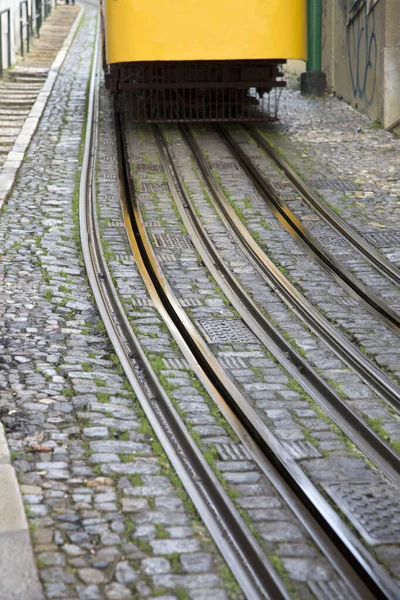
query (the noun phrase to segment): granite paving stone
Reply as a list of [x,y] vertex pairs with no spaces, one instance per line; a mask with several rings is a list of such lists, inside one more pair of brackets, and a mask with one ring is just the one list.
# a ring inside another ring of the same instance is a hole
[[[156,313],[142,281],[136,275],[136,266],[129,258],[129,245],[124,232],[118,225],[121,213],[118,198],[118,183],[107,180],[99,186],[100,202],[100,226],[103,236],[108,239],[109,266],[132,325],[136,331],[141,328],[140,339],[150,360],[158,373],[174,383],[168,389],[185,422],[191,425],[208,425],[199,433],[202,447],[209,449],[222,461],[227,461],[227,451],[247,462],[250,458],[211,406],[206,394],[193,379],[193,375],[161,323],[156,322]],[[216,291],[213,283],[199,263],[195,253],[191,247],[180,250],[158,247],[155,251],[169,278],[182,306],[189,307],[188,312],[196,318],[206,315],[234,318],[235,314]],[[219,470],[227,485],[229,476],[234,480],[238,475],[245,480],[228,484],[238,501],[248,499],[247,508],[251,510],[253,501],[257,507],[258,495],[268,499],[252,521],[253,527],[258,528],[258,523],[269,524],[279,517],[281,536],[259,538],[266,552],[276,552],[285,540],[313,545],[306,532],[293,516],[266,477],[254,466],[244,472],[234,466]],[[254,366],[247,361],[263,361],[272,371],[270,375],[277,378],[273,385],[279,384],[278,389],[260,390],[264,397],[293,399],[293,408],[309,408],[308,402],[300,401],[300,395],[287,387],[287,377],[277,370],[275,362],[255,343],[241,344],[234,343],[217,345],[221,361],[231,361],[230,368],[241,367],[237,377],[244,376],[243,384],[257,382]],[[140,207],[151,238],[156,233],[180,236],[185,233],[168,196],[163,189],[159,194],[150,196],[147,192],[139,193]],[[171,552],[175,548],[185,549],[184,554],[192,555],[202,551],[193,547],[185,526],[167,526],[169,537],[156,541],[154,525],[145,522],[136,528],[135,539],[145,539],[158,552]],[[132,131],[135,161],[157,163],[157,153],[147,127],[138,127]],[[148,476],[142,475],[142,487],[133,487],[127,478],[121,478],[120,485],[125,497],[136,498],[143,489],[158,503],[165,497],[158,486],[150,486]],[[306,598],[310,596],[310,589],[296,578],[292,578],[292,570],[286,573],[298,596]],[[138,173],[139,181],[154,183],[159,176],[158,172],[149,174]],[[102,130],[99,141],[111,140],[113,135],[107,123]],[[216,426],[226,430],[215,435],[207,426]],[[147,332],[143,330],[142,318],[146,318],[146,326],[151,325]],[[128,279],[124,267],[132,269],[133,275]],[[198,592],[198,598],[207,597],[207,593]],[[107,106],[107,98],[102,98],[103,106]],[[324,563],[323,557],[316,551],[319,559]],[[169,367],[173,367],[173,373],[168,373]],[[336,574],[332,574],[332,580],[336,580]],[[283,533],[287,525],[288,534]],[[154,480],[163,478],[157,475]],[[108,141],[106,148],[112,146]],[[128,122],[127,129],[132,129]],[[123,265],[124,271],[118,268]]]
[[[294,414],[292,410],[315,410],[315,404],[294,383],[256,339],[241,343],[222,339],[212,346],[214,353],[228,371],[230,377],[245,395],[260,416],[295,459],[301,461],[302,467],[321,490],[329,481],[345,480],[349,486],[361,479],[378,486],[384,479],[348,445],[340,446],[342,462],[336,459],[335,451],[319,450],[319,442],[340,440],[339,431],[320,410],[311,420],[308,412]],[[213,283],[200,260],[188,262],[181,259],[196,256],[191,247],[168,249],[175,257],[174,261],[160,263],[164,275],[178,298],[200,297],[203,305],[205,300],[216,299],[222,310],[212,313],[213,320],[237,318],[221,292]],[[177,168],[203,222],[210,225],[218,234],[213,241],[225,251],[229,251],[229,260],[237,256],[238,250],[229,234],[222,228],[196,173],[188,151],[177,129],[169,126],[167,132],[169,148],[176,162]],[[148,225],[148,234],[156,256],[162,259],[164,249],[156,244],[156,235],[185,235],[186,231],[178,216],[172,200],[163,194],[150,196],[141,189],[145,181],[159,181],[162,176],[156,171],[150,175],[136,170],[134,160],[132,167],[143,219]],[[223,471],[224,478],[234,490],[245,496],[247,487],[253,493],[264,493],[266,483],[256,471]],[[263,521],[257,521],[257,530],[263,531],[266,544],[277,543],[280,535],[299,541],[302,532],[294,522],[268,521],[267,510]],[[159,166],[160,161],[149,130],[128,125],[132,130],[130,139],[136,139],[135,156]],[[189,388],[185,384],[183,394],[179,387],[172,391],[185,418],[190,420],[192,412],[210,414],[207,404],[198,397],[194,403]],[[294,323],[296,332],[304,338],[306,351],[314,352],[322,346],[301,324],[295,322],[295,316],[289,313],[290,326]],[[216,134],[207,127],[198,127],[196,131],[197,140],[205,145],[212,138],[208,155],[219,147],[215,138]],[[230,182],[230,193],[241,197],[248,192],[245,183],[236,179]],[[204,443],[222,446],[233,442],[226,436],[203,436]],[[273,292],[255,280],[252,291],[254,296],[262,292],[264,297],[273,298]],[[239,373],[235,365],[227,365],[223,362],[227,354],[244,360]],[[188,301],[184,306],[188,315],[196,325],[199,315]],[[280,308],[282,322],[287,319],[288,311]],[[368,390],[371,404],[378,399]],[[211,285],[204,289],[204,276]],[[260,359],[268,361],[266,370]],[[280,300],[276,298],[271,303],[276,306]],[[164,360],[165,352],[162,348],[160,357]],[[389,414],[388,409],[383,404],[382,410]],[[323,358],[329,350],[323,348]],[[260,513],[255,513],[256,520],[260,518]],[[289,335],[291,327],[285,324]],[[279,411],[267,414],[270,409]],[[374,549],[379,557],[379,547]],[[289,414],[278,412],[285,409]],[[223,172],[218,174],[222,181]],[[266,301],[266,311],[270,307]]]
[[[171,468],[146,421],[132,392],[121,372],[92,301],[79,249],[75,201],[78,182],[81,138],[85,117],[88,80],[98,12],[88,6],[27,153],[16,185],[0,215],[0,240],[2,259],[0,266],[0,417],[4,423],[26,505],[39,574],[46,599],[108,599],[117,600],[150,597],[160,589],[154,577],[169,573],[160,566],[170,561],[166,538],[176,553],[178,569],[170,583],[168,594],[174,597],[178,584],[180,594],[211,587],[205,579],[193,580],[179,563],[180,553],[190,551],[210,555],[209,576],[215,591],[224,592],[226,585],[220,574],[223,562],[210,537],[188,501],[186,494],[171,476]],[[235,597],[242,597],[234,583]],[[157,542],[165,543],[158,553]]]

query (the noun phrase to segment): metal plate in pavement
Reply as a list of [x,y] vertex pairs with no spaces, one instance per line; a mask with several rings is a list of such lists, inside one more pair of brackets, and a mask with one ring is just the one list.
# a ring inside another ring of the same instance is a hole
[[311,186],[323,189],[346,192],[344,191],[355,191],[359,190],[358,186],[352,182],[347,180],[339,179],[316,179],[309,182]]
[[369,231],[362,234],[368,242],[377,247],[383,247],[400,246],[400,230],[391,229],[383,231]]
[[204,319],[198,319],[197,322],[209,343],[238,343],[242,344],[253,343],[258,343],[257,339],[254,335],[242,321],[238,319],[220,319],[206,318]]
[[400,543],[400,505],[398,499],[399,494],[395,488],[382,481],[377,484],[372,484],[368,482],[350,483],[351,482],[335,483],[324,486],[325,490],[347,517],[365,540],[371,545]]
[[156,246],[164,248],[184,250],[182,249],[193,249],[192,242],[188,236],[167,234],[153,233],[154,241]]

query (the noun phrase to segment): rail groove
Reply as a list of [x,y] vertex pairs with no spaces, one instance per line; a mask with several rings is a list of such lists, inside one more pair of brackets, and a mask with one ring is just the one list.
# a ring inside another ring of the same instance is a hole
[[369,312],[382,321],[397,334],[400,334],[400,316],[381,298],[338,262],[332,254],[324,248],[321,244],[309,231],[288,206],[278,195],[273,187],[264,177],[259,170],[229,133],[226,127],[216,126],[218,132],[234,156],[260,193],[279,221],[318,262],[334,278],[337,283],[360,302]]
[[[150,276],[169,314],[169,321],[172,320],[203,372],[200,378],[208,391],[215,385],[225,404],[218,404],[225,417],[233,411],[240,420],[240,427],[246,429],[245,443],[257,443],[258,453],[253,452],[253,456],[258,456],[258,464],[262,466],[261,456],[276,470],[275,477],[280,476],[292,494],[296,495],[302,508],[303,516],[308,522],[308,529],[316,543],[326,552],[329,546],[329,558],[336,567],[342,569],[344,565],[343,560],[347,560],[347,569],[353,567],[360,578],[368,584],[370,590],[382,597],[389,598],[396,590],[395,584],[383,568],[378,564],[365,547],[344,523],[314,485],[258,416],[237,387],[232,382],[195,329],[189,318],[180,306],[162,273],[156,259],[149,241],[137,207],[135,209],[136,225]],[[182,193],[158,129],[153,128],[160,153],[161,161],[171,194],[175,200]],[[351,578],[353,582],[352,587],[357,595],[370,594],[365,589],[361,594],[354,582],[354,573]],[[132,191],[135,186],[131,180]]]
[[353,228],[330,208],[309,185],[306,181],[304,181],[279,152],[260,134],[254,126],[248,125],[242,125],[245,129],[263,151],[267,153],[288,178],[307,204],[311,208],[328,223],[356,249],[365,258],[378,270],[389,278],[395,284],[400,285],[400,270]]
[[[221,210],[240,242],[242,247],[266,282],[277,292],[284,301],[309,327],[314,333],[324,340],[335,353],[346,365],[355,370],[362,379],[368,384],[386,401],[400,412],[400,389],[390,377],[375,365],[353,344],[322,315],[315,308],[279,270],[260,247],[244,226],[227,200],[221,188],[213,175],[206,159],[194,138],[190,136],[187,141],[193,148],[200,167]],[[186,128],[182,130],[187,134],[190,131]]]
[[[96,217],[96,182],[95,171],[97,147],[98,110],[99,95],[98,91],[99,73],[98,69],[99,43],[97,39],[94,68],[91,80],[86,137],[79,196],[80,232],[85,265],[96,303],[105,327],[127,377],[147,417],[167,455],[215,542],[247,598],[288,600],[289,596],[283,584],[192,439],[159,382],[135,335],[132,331],[116,293],[102,250]],[[136,255],[140,262],[140,253]]]

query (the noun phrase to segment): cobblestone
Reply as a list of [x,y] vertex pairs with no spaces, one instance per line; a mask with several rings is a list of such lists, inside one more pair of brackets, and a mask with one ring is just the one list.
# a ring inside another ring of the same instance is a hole
[[[32,527],[32,540],[45,597],[58,600],[145,598],[157,591],[155,577],[161,572],[146,572],[140,563],[144,560],[168,561],[169,555],[164,552],[157,554],[150,543],[170,541],[171,546],[210,554],[210,576],[216,589],[223,591],[225,585],[219,573],[223,562],[204,527],[195,515],[182,488],[171,481],[169,464],[154,438],[129,387],[121,375],[91,299],[79,253],[74,193],[79,172],[80,133],[85,119],[86,93],[93,46],[97,11],[88,8],[21,168],[20,178],[0,217],[0,242],[2,249],[0,300],[0,360],[1,409],[7,411],[4,421]],[[177,580],[185,593],[185,572],[178,561]],[[175,584],[172,579],[168,591],[175,596]],[[194,586],[189,576],[187,580],[188,593]]]
[[[310,333],[267,285],[253,266],[250,275],[238,274],[238,280],[262,308],[272,321],[281,330],[288,340],[295,344],[314,367],[323,375],[327,382],[342,394],[347,396],[347,400],[352,407],[359,411],[372,427],[376,427],[379,435],[383,430],[395,446],[400,438],[400,420],[378,396],[371,390],[320,340]],[[182,148],[182,141],[176,133],[171,131],[171,149],[182,170],[182,176],[187,178],[187,184],[192,191],[194,202],[208,234],[228,266],[239,261],[250,264],[228,233],[223,234],[226,228],[217,220],[217,215],[205,199],[200,187],[193,183],[193,173],[189,176],[190,159]],[[243,183],[243,188],[239,188],[237,180],[232,180],[229,174],[221,170],[219,178],[230,200],[240,214],[251,213],[259,216],[254,220],[259,235],[260,222],[267,222],[261,218],[267,210],[263,201],[259,199],[255,207],[257,197],[254,188],[249,196],[249,183]],[[197,132],[197,139],[207,154],[212,152],[214,156],[219,152],[221,157],[226,155],[227,149],[209,128]],[[284,268],[287,269],[291,259],[287,251],[288,245],[276,245],[281,256],[285,252]],[[259,392],[252,392],[252,399],[259,400],[267,397],[268,387]],[[242,136],[241,141],[243,148],[248,144],[250,154],[254,153],[254,145],[248,143],[248,137]],[[276,230],[281,226],[274,220],[268,225],[273,229],[266,231],[270,239],[272,230]],[[268,382],[275,382],[274,375],[269,368],[268,374]],[[251,197],[253,208],[249,208],[247,197]],[[287,398],[290,390],[279,392]],[[262,363],[253,363],[254,367],[263,367]],[[362,406],[358,401],[359,397],[363,399]],[[229,370],[237,376],[237,370]],[[349,298],[347,302],[354,303]],[[323,297],[326,301],[326,292]]]
[[[212,345],[214,353],[221,362],[234,356],[243,360],[237,377],[237,369],[229,365],[229,375],[243,392],[261,417],[296,460],[302,459],[302,466],[316,484],[323,486],[328,485],[328,481],[343,480],[350,486],[360,478],[378,484],[379,476],[362,458],[345,445],[340,447],[338,458],[335,452],[319,451],[319,441],[336,441],[340,438],[336,429],[320,410],[315,418],[310,419],[307,412],[304,416],[292,413],[292,409],[315,410],[314,405],[293,383],[256,340],[252,338],[239,343],[224,339]],[[205,299],[218,299],[219,312],[213,314],[213,318],[225,320],[236,317],[207,276],[203,265],[194,260],[195,256],[191,248],[169,249],[169,253],[174,252],[175,261],[163,261],[164,249],[154,244],[154,250],[161,262],[164,274],[170,285],[192,319],[195,324],[203,308]],[[234,256],[235,249],[232,238],[227,235],[205,199],[204,194],[190,161],[190,156],[176,129],[171,127],[167,132],[170,148],[178,165],[178,169],[202,219],[209,225],[216,244],[221,253],[226,252],[229,262]],[[149,240],[155,241],[155,235],[186,235],[169,198],[163,192],[150,197],[146,192],[140,192],[142,184],[149,176],[138,171],[135,175],[139,191],[138,196],[144,220],[148,223]],[[276,511],[272,510],[272,516],[265,514],[263,520],[257,521],[257,530],[268,544],[303,540],[303,533],[296,523],[276,520]],[[248,494],[266,494],[265,482],[257,472],[236,471],[223,471],[224,478],[240,496]],[[209,414],[205,402],[198,398],[187,398],[192,391],[185,385],[172,391],[189,422],[193,411]],[[146,157],[152,164],[160,164],[149,132],[143,128],[136,128],[135,156]],[[203,436],[205,444],[215,444],[218,449],[221,444],[233,444],[230,436],[209,437]],[[203,135],[208,136],[208,129],[200,128],[196,131],[197,139],[201,141]],[[201,311],[197,306],[184,302],[188,298],[199,298]],[[264,284],[256,289],[260,297],[269,292]],[[281,412],[268,414],[269,409],[280,411],[284,409],[290,413],[290,417]],[[246,191],[239,188],[235,180],[236,189],[232,193],[243,195]],[[214,157],[218,146],[214,134],[212,148]],[[152,173],[151,178],[154,182],[160,174]],[[304,345],[315,351],[314,339],[312,344]],[[183,261],[182,257],[194,259]],[[355,461],[346,463],[347,458]]]
[[[217,416],[206,400],[205,393],[196,387],[190,370],[174,347],[171,339],[157,318],[142,281],[135,274],[135,266],[129,258],[129,247],[123,230],[120,224],[120,207],[118,201],[118,182],[109,177],[100,187],[101,207],[100,219],[102,235],[108,244],[109,264],[118,290],[134,329],[143,327],[142,319],[146,319],[146,328],[150,320],[156,325],[147,331],[147,337],[141,329],[140,338],[154,367],[168,384],[168,389],[184,419],[190,425],[204,425],[223,428],[225,434],[214,435],[208,429],[201,433],[201,445],[218,453],[221,462],[227,460],[226,452],[236,458],[240,455],[245,462],[249,458],[236,439]],[[215,292],[212,282],[199,270],[196,257],[191,247],[177,253],[161,246],[156,250],[163,265],[170,266],[174,271],[179,298],[182,305],[197,308],[196,319],[204,308],[208,315],[216,312],[224,318],[233,316],[232,312]],[[281,510],[282,522],[285,526],[296,522],[265,476],[252,473],[252,466],[250,479],[256,478],[260,484],[246,483],[230,483],[233,494],[241,499],[247,497],[251,508],[251,501],[257,502],[257,495],[267,498],[262,516],[262,507],[256,516],[260,523],[277,518],[276,507]],[[180,236],[184,233],[171,207],[169,199],[162,190],[157,196],[157,204],[162,201],[163,213],[147,214],[155,198],[145,192],[139,196],[146,203],[141,205],[148,225],[163,234],[168,225],[168,235]],[[187,533],[184,526],[166,528],[171,536],[167,539],[154,540],[154,527],[144,523],[136,529],[135,535],[150,542],[153,548],[166,553],[165,557],[176,548],[185,548],[188,556],[199,550],[186,545]],[[232,361],[234,366],[247,367],[246,359],[265,359],[265,353],[252,345],[235,344],[224,348],[220,360]],[[154,143],[147,142],[148,130],[139,128],[134,144],[135,158],[142,152],[145,162],[154,161]],[[309,591],[306,585],[296,580],[291,582],[299,597],[309,597]],[[154,495],[155,502],[162,501],[159,487],[149,488],[145,476],[142,482],[147,494]],[[279,540],[264,541],[259,537],[267,552],[278,551]],[[137,496],[136,488],[132,488],[127,480],[120,480],[126,496]],[[296,540],[299,530],[302,542],[313,547],[306,533],[295,526]],[[220,472],[223,477],[243,475],[243,471],[233,469]],[[201,292],[192,286],[193,277],[201,288]],[[307,403],[301,402],[297,407],[301,408],[308,407]],[[110,168],[109,160],[99,163]],[[184,266],[181,270],[176,269],[177,263]],[[208,597],[199,591],[197,597]],[[128,266],[133,274],[128,278]],[[257,529],[257,519],[252,522]],[[245,369],[253,374],[253,368]],[[317,551],[318,559],[324,561]],[[106,148],[110,147],[109,136]],[[332,572],[332,581],[337,575]],[[101,137],[101,143],[108,136]],[[210,594],[216,595],[214,588]],[[145,182],[147,176],[141,175]]]

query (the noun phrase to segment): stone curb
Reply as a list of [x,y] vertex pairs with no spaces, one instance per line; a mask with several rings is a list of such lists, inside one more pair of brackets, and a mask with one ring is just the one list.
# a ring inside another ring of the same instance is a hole
[[35,560],[33,554],[25,511],[15,471],[12,464],[3,426],[0,422],[0,600],[43,600],[44,596],[38,577]]
[[84,8],[81,8],[63,44],[51,66],[47,77],[34,103],[14,144],[0,170],[0,210],[1,210],[12,189],[25,154],[45,108],[61,66],[71,45],[83,15]]

